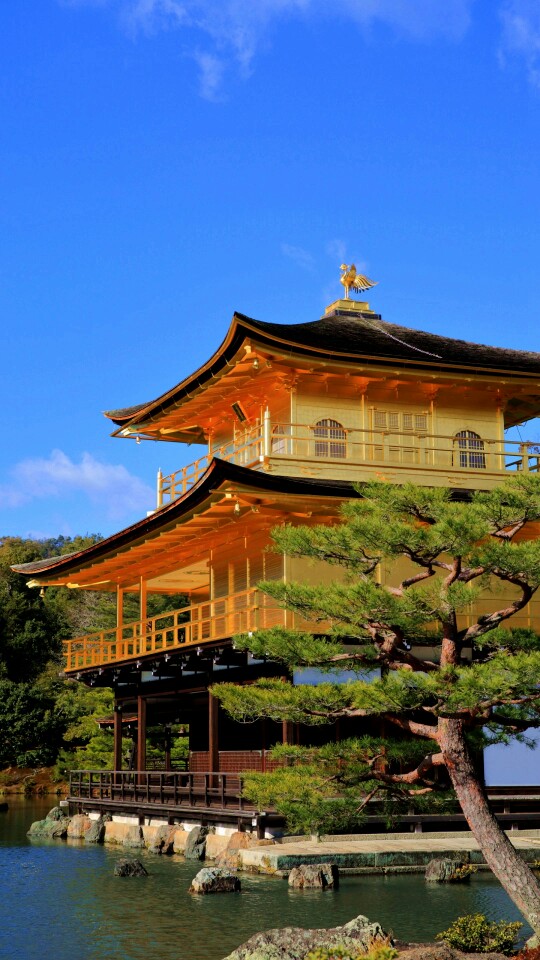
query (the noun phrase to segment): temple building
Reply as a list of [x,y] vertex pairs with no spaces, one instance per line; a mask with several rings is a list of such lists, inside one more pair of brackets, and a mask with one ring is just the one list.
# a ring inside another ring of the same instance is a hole
[[[507,430],[540,415],[540,354],[475,344],[387,323],[365,303],[347,297],[331,304],[321,319],[297,324],[264,323],[236,313],[221,345],[202,367],[151,402],[108,412],[116,437],[206,445],[204,457],[166,477],[158,473],[156,508],[138,522],[80,552],[16,567],[38,588],[64,584],[73,589],[114,592],[117,599],[117,626],[66,642],[66,677],[114,689],[114,771],[74,776],[70,800],[75,804],[93,800],[100,809],[153,810],[171,818],[180,806],[186,819],[212,810],[220,821],[254,815],[238,797],[238,774],[247,769],[267,770],[269,749],[278,741],[315,742],[312,737],[347,737],[358,728],[333,725],[316,729],[263,721],[244,725],[227,718],[207,689],[220,681],[250,682],[261,676],[283,676],[283,668],[234,649],[234,634],[279,624],[311,628],[256,589],[262,579],[325,581],[336,571],[268,551],[272,528],[281,523],[335,523],[343,500],[357,495],[352,484],[374,479],[449,487],[459,496],[496,487],[513,471],[538,471],[540,457],[534,444],[507,439]],[[186,772],[162,771],[150,771],[147,761],[147,728],[174,729],[179,723],[189,729],[189,760]],[[147,613],[151,594],[178,594],[178,608],[155,617]],[[535,600],[514,619],[514,625],[540,627],[540,601]],[[125,770],[125,731],[128,720],[136,740],[135,772]],[[124,622],[124,597],[136,594],[141,609],[136,622]],[[484,610],[495,609],[496,600],[487,593],[478,601]]]

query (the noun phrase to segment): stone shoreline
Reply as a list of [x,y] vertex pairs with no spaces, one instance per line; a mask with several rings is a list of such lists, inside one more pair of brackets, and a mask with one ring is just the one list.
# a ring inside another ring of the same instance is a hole
[[[48,819],[33,825],[28,834],[36,839],[53,837],[70,841],[107,843],[123,849],[146,849],[154,854],[186,856],[191,859],[212,861],[231,869],[286,878],[292,869],[303,865],[335,863],[343,875],[410,873],[424,872],[427,864],[434,858],[447,858],[473,864],[481,870],[488,870],[477,844],[470,833],[460,832],[441,834],[388,834],[326,837],[320,840],[305,838],[258,839],[252,834],[229,827],[208,828],[190,823],[169,825],[162,820],[152,820],[142,824],[132,817],[77,814],[68,818],[62,805],[50,812]],[[523,858],[530,863],[540,860],[540,830],[510,831],[509,836]],[[197,848],[191,851],[190,844]]]

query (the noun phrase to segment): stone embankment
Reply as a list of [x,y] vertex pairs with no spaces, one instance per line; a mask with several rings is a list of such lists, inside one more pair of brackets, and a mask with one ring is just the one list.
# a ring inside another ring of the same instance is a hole
[[[78,840],[86,842],[114,844],[125,849],[146,849],[150,852],[163,855],[181,855],[196,861],[212,860],[219,868],[286,877],[297,867],[330,868],[333,864],[341,874],[379,874],[413,872],[423,872],[434,857],[486,869],[482,853],[471,834],[465,832],[442,834],[387,834],[326,837],[321,839],[292,838],[258,840],[253,834],[227,829],[174,824],[170,825],[159,821],[142,825],[131,818],[113,818],[108,814],[90,817],[83,814],[68,817],[64,806],[54,808],[45,820],[32,825],[29,832],[30,837]],[[531,863],[540,860],[540,830],[509,831],[509,838],[525,860]]]

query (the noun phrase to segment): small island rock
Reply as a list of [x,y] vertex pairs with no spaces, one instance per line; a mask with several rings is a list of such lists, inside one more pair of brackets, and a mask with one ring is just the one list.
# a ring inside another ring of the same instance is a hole
[[144,877],[148,876],[148,872],[142,863],[137,859],[125,859],[118,860],[114,869],[114,876],[125,877]]
[[193,879],[189,891],[190,893],[203,894],[240,892],[241,888],[241,883],[239,878],[234,874],[226,870],[218,868],[202,868]]
[[466,873],[460,876],[460,872],[469,865],[462,860],[447,858],[437,858],[428,863],[425,873],[425,880],[432,883],[461,882],[469,880],[470,874]]
[[288,880],[289,887],[296,889],[309,889],[314,888],[323,889],[337,888],[339,884],[339,873],[337,865],[332,863],[321,863],[317,864],[305,864],[291,869]]

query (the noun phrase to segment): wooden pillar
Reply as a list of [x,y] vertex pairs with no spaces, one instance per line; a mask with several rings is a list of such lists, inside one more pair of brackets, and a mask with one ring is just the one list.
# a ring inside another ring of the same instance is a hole
[[122,708],[120,704],[115,704],[114,715],[114,742],[113,765],[113,770],[117,771],[121,771],[122,767]]
[[143,772],[146,768],[146,700],[143,696],[138,696],[138,716],[137,739],[137,769]]
[[124,592],[122,587],[117,586],[116,601],[116,617],[117,637],[117,641],[122,641],[123,614],[123,602]]
[[294,732],[293,723],[290,721],[282,721],[282,743],[292,745],[294,741]]
[[147,616],[147,582],[141,575],[139,583],[140,616],[140,621],[145,621]]
[[209,767],[210,771],[215,772],[219,770],[219,739],[218,720],[219,702],[209,691],[208,696],[208,728],[209,734],[208,738],[209,742]]

